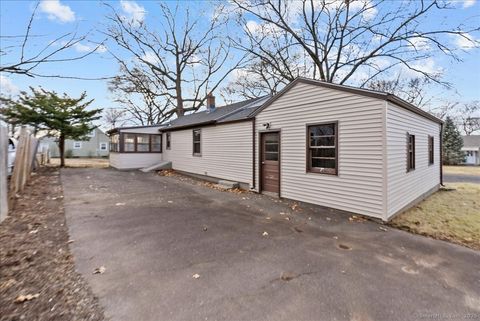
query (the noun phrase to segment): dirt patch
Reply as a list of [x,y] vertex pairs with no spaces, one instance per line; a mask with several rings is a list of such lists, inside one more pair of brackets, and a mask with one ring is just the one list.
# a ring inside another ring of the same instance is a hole
[[404,213],[394,218],[389,224],[395,227],[406,230],[410,232],[427,236],[438,239],[447,240],[454,243],[461,244],[474,249],[480,250],[480,185],[467,183],[451,183],[422,202]]
[[103,311],[86,283],[80,275],[75,272],[73,257],[68,246],[69,242],[68,232],[63,209],[63,194],[60,182],[58,170],[54,168],[42,168],[30,181],[21,197],[17,199],[15,207],[8,217],[0,224],[0,320],[104,320]]
[[[82,168],[105,168],[109,167],[109,159],[107,158],[66,158],[65,161],[65,167]],[[60,164],[60,158],[52,158],[49,165],[54,166],[59,166]]]

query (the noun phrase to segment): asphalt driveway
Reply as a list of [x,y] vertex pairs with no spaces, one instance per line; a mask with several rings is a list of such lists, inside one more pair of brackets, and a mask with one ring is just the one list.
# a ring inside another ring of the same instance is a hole
[[[77,269],[84,275],[105,308],[107,317],[113,320],[373,320],[472,319],[480,318],[480,253],[463,247],[414,235],[389,228],[384,232],[377,223],[350,221],[347,213],[303,205],[291,210],[292,203],[250,193],[237,194],[219,191],[188,179],[135,172],[124,172],[111,169],[65,169],[61,172],[64,189],[66,213]],[[99,265],[107,268],[104,274],[91,274]]]

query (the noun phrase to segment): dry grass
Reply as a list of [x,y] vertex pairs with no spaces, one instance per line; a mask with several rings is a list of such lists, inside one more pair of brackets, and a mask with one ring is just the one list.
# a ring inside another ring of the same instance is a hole
[[432,237],[438,239],[446,240],[480,250],[480,185],[468,183],[453,183],[447,185],[447,188],[439,191],[428,198],[413,208],[391,220],[391,225],[415,233]]
[[[67,158],[69,159],[65,159],[65,163],[66,167],[89,168],[104,168],[109,167],[109,159],[107,158]],[[61,165],[60,164],[60,158],[52,158],[50,161],[50,165],[57,166]]]
[[480,176],[480,166],[449,166],[443,165],[443,170],[444,174],[454,174],[469,175]]

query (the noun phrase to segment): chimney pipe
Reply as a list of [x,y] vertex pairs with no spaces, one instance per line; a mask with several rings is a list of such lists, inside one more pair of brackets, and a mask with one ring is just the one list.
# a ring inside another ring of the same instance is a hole
[[216,109],[215,102],[215,96],[210,92],[207,96],[207,111],[210,112],[216,111],[214,110]]

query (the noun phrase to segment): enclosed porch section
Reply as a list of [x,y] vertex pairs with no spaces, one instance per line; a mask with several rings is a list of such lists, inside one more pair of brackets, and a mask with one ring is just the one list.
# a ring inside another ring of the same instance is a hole
[[116,128],[107,132],[110,138],[110,154],[109,158],[111,166],[118,169],[139,169],[153,166],[162,162],[162,136],[159,132],[161,126],[155,125],[156,126],[130,127]]

